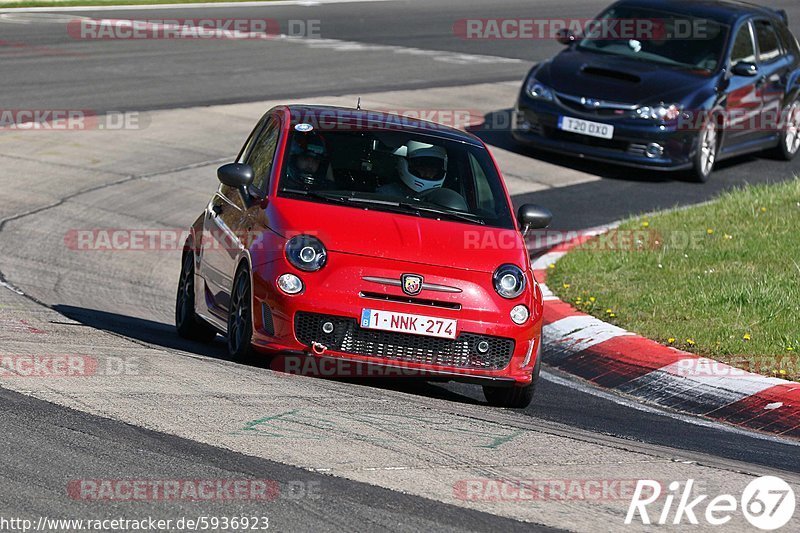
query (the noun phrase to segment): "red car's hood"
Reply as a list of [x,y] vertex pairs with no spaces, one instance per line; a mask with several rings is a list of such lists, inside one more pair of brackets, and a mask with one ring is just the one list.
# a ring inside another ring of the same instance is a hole
[[429,218],[283,198],[277,198],[269,205],[267,213],[270,225],[286,237],[304,233],[316,235],[330,251],[399,260],[439,266],[487,272],[491,273],[502,263],[513,263],[526,268],[527,252],[521,234],[517,231]]

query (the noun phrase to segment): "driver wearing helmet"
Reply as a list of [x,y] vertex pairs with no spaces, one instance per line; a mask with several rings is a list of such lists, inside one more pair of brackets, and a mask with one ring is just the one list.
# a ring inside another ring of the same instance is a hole
[[391,183],[379,188],[377,192],[390,196],[399,197],[418,197],[431,190],[441,188],[445,180],[447,165],[447,151],[442,147],[416,141],[410,141],[395,153],[399,155],[398,166],[400,182]]
[[327,151],[325,143],[321,136],[314,132],[308,133],[297,132],[293,136],[290,151],[290,157],[287,176],[290,187],[296,187],[307,189],[321,185],[326,178],[327,162]]

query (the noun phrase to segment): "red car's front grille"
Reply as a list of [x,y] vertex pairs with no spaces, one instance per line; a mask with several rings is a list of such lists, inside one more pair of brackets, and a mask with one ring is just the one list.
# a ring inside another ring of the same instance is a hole
[[[514,351],[515,340],[469,333],[462,333],[454,340],[400,333],[362,329],[355,319],[343,317],[302,312],[297,312],[294,324],[295,334],[299,342],[310,346],[315,342],[323,344],[330,350],[357,355],[370,356],[406,362],[453,367],[492,370],[499,370],[508,366]],[[480,341],[486,341],[490,347],[484,354],[478,353],[477,346]],[[331,322],[334,326],[333,332],[325,334],[321,326],[326,322]]]

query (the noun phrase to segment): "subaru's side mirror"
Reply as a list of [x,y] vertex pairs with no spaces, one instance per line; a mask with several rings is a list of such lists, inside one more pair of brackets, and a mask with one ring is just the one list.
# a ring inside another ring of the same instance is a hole
[[563,45],[569,45],[576,41],[577,39],[576,35],[570,31],[566,29],[559,29],[556,34],[556,41]]
[[747,62],[738,62],[733,68],[733,73],[738,76],[753,77],[757,76],[759,72],[758,66],[756,64]]

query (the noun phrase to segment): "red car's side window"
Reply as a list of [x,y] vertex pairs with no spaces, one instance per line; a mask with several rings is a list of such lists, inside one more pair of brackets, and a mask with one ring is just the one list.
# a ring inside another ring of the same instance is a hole
[[269,182],[269,176],[273,167],[279,137],[280,129],[276,121],[270,120],[265,126],[262,132],[259,136],[246,162],[251,165],[254,171],[254,176],[253,187],[263,194],[266,190]]

